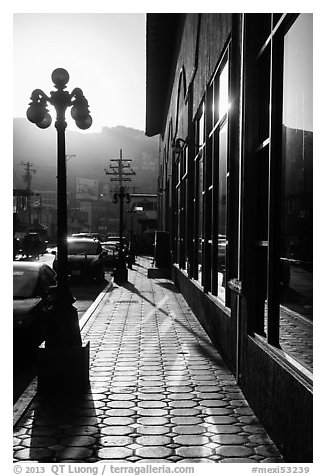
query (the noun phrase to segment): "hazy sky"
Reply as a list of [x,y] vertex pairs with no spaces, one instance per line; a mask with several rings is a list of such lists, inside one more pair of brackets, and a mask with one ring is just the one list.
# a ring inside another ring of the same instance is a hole
[[[111,126],[121,125],[143,130],[145,126],[145,13],[15,13],[13,17],[13,69],[14,117],[26,117],[26,112],[32,91],[37,88],[43,89],[46,94],[55,89],[51,80],[52,71],[59,67],[65,68],[71,77],[67,87],[69,93],[75,87],[80,87],[88,100],[93,121],[90,132],[100,131],[103,126]],[[77,130],[68,110],[67,112],[68,128]]]

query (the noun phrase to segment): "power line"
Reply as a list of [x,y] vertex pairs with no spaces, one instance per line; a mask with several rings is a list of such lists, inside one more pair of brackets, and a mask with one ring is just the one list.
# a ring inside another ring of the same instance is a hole
[[[124,160],[122,157],[122,149],[120,149],[120,159],[109,159],[114,164],[110,164],[111,172],[105,169],[106,175],[112,175],[110,181],[119,181],[119,188],[123,187],[122,186],[122,182],[131,181],[130,175],[136,175],[136,174],[131,167],[130,163],[132,159],[125,158]],[[130,171],[126,171],[127,168]]]

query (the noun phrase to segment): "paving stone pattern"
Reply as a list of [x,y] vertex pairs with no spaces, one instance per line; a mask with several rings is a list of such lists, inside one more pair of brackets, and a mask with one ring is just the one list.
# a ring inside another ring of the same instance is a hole
[[115,284],[83,329],[83,338],[91,343],[90,368],[90,388],[77,400],[66,396],[49,401],[37,395],[14,429],[14,461],[57,462],[81,462],[190,463],[230,463],[234,462],[273,463],[283,462],[282,457],[248,405],[235,380],[182,296],[168,279],[147,279],[147,271],[150,261],[142,257],[128,272],[129,283],[119,286]]

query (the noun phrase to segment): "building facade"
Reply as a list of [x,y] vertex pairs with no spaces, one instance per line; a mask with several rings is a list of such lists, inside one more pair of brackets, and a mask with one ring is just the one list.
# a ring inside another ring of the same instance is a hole
[[22,239],[26,234],[27,232],[34,231],[41,232],[47,240],[54,242],[56,238],[57,208],[57,202],[56,191],[34,191],[23,189],[13,189],[13,230],[14,238]]
[[160,134],[160,148],[158,190],[158,228],[169,233],[172,259],[172,277],[192,309],[236,376],[239,384],[255,412],[283,454],[287,461],[312,462],[312,336],[313,326],[312,303],[312,161],[313,139],[312,104],[312,14],[161,14],[147,14],[147,84],[146,135]]

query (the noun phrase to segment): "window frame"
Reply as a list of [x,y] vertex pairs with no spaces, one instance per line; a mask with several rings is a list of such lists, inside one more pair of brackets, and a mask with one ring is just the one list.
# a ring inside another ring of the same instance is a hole
[[[265,30],[265,38],[261,38],[261,43],[257,49],[252,37],[258,36],[253,17],[248,19],[247,30],[253,36],[247,40],[248,57],[252,56],[252,61],[247,70],[246,79],[251,89],[247,97],[247,106],[246,121],[252,124],[246,128],[247,182],[251,189],[247,196],[251,197],[247,205],[247,213],[251,212],[255,217],[259,216],[259,210],[255,200],[258,191],[257,184],[262,182],[258,174],[259,156],[263,155],[268,159],[267,186],[267,213],[266,236],[262,232],[258,219],[247,217],[247,221],[251,229],[249,238],[244,238],[245,243],[251,257],[246,260],[245,268],[250,266],[249,259],[257,264],[260,260],[257,253],[265,250],[266,254],[266,295],[263,307],[262,296],[264,291],[258,267],[249,276],[249,271],[246,272],[247,287],[246,292],[248,303],[248,333],[257,336],[271,346],[281,349],[280,336],[281,325],[280,296],[280,278],[281,274],[280,255],[280,243],[281,221],[280,216],[281,198],[280,183],[282,176],[282,147],[284,43],[285,36],[290,30],[300,14],[269,14],[270,31]],[[262,91],[269,96],[264,103],[268,105],[268,135],[262,134],[255,124],[262,122],[258,119],[260,113],[257,96],[257,92]],[[262,89],[254,82],[254,78],[259,78],[257,71],[257,63],[263,60],[264,55],[269,55],[269,62],[268,85],[264,84]],[[246,14],[247,17],[258,14]],[[288,355],[292,360],[292,355],[290,351]],[[257,19],[256,24],[261,20]]]
[[[212,98],[212,103],[211,118],[208,122],[207,141],[208,161],[207,159],[208,170],[206,174],[207,180],[207,184],[206,191],[208,204],[210,205],[212,221],[207,227],[208,236],[206,241],[211,250],[208,254],[210,261],[210,275],[206,282],[209,292],[220,300],[224,307],[230,307],[230,292],[227,283],[229,277],[228,260],[228,245],[229,235],[230,185],[229,181],[230,175],[230,149],[229,145],[230,129],[230,113],[229,106],[221,117],[215,114],[215,103],[219,101],[220,85],[220,79],[227,66],[228,103],[230,103],[231,87],[230,88],[231,70],[231,41],[229,41],[226,46],[222,55],[221,59],[217,65],[211,80],[208,86],[208,97]],[[226,245],[224,286],[224,300],[219,291],[218,280],[218,251],[219,247],[218,232],[218,211],[220,206],[219,199],[219,176],[220,154],[220,134],[224,126],[227,127],[226,145],[227,143],[226,157]]]

